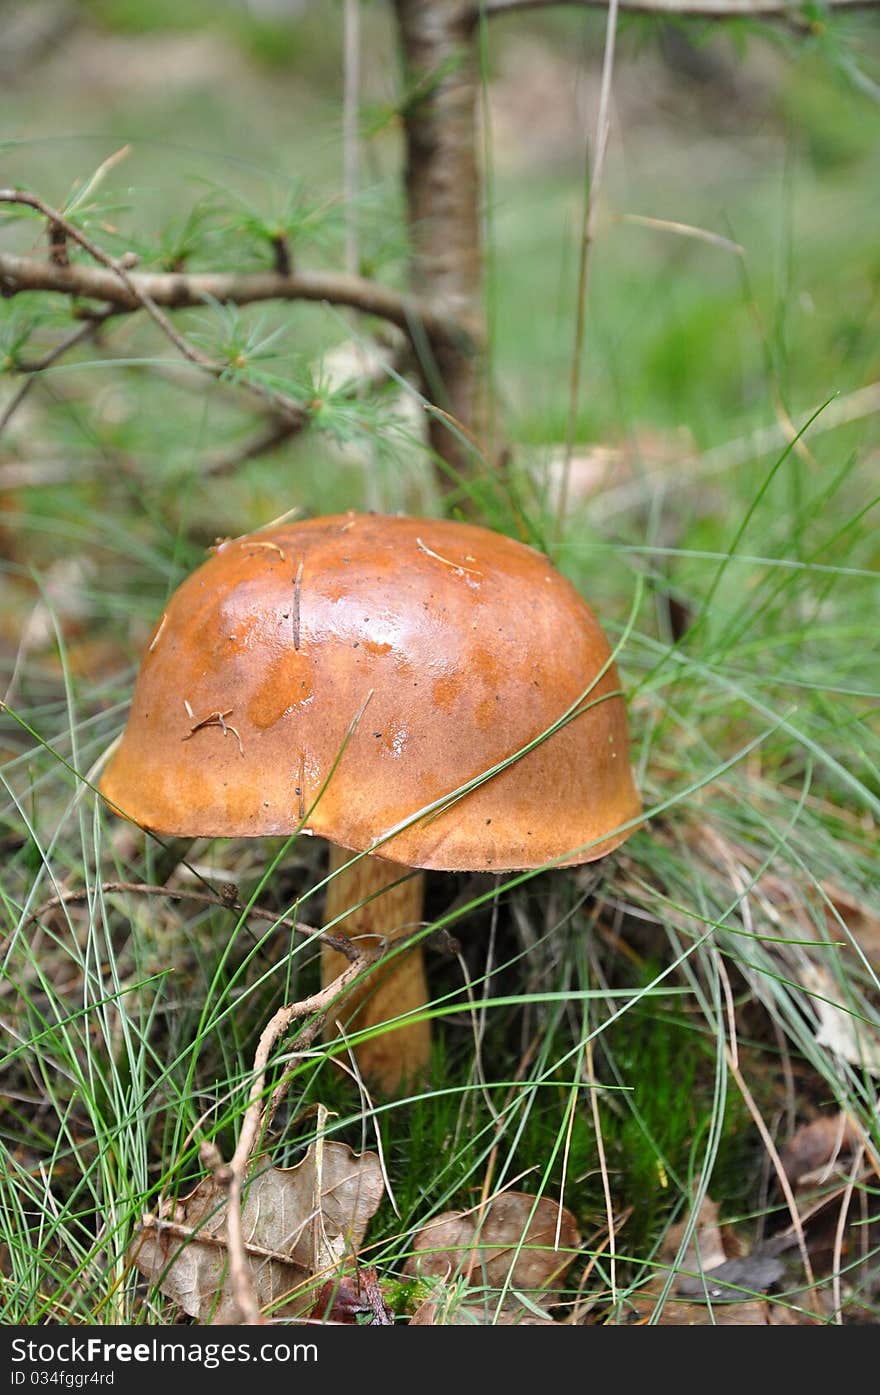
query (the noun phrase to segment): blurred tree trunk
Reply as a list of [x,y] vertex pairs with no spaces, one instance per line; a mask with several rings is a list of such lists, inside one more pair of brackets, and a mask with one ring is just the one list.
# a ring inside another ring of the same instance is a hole
[[[426,340],[420,354],[426,395],[484,448],[485,379],[482,355],[485,338],[482,293],[482,252],[480,242],[480,180],[477,159],[477,68],[472,10],[458,0],[393,0],[404,67],[405,97],[402,110],[406,147],[405,185],[412,250],[412,287],[418,295],[459,319],[466,332],[459,343],[432,344]],[[454,475],[475,473],[477,455],[442,418],[433,417],[430,427],[431,445],[440,458],[443,488],[454,487]]]

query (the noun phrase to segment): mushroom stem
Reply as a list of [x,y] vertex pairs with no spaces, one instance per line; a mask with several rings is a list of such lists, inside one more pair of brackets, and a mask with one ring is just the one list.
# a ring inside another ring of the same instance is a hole
[[[325,912],[325,924],[345,916],[333,926],[333,932],[353,939],[379,936],[390,942],[415,929],[423,917],[424,875],[400,864],[371,856],[363,857],[346,869],[352,853],[331,844],[329,870],[336,874],[328,885]],[[420,943],[407,953],[395,956],[389,967],[373,971],[358,988],[348,993],[333,1013],[349,1031],[371,1028],[426,1005],[428,996],[422,949]],[[365,1081],[387,1095],[398,1093],[404,1081],[413,1081],[428,1070],[431,1048],[429,1021],[417,1020],[390,1032],[372,1037],[355,1047],[356,1061]],[[344,956],[322,945],[322,985],[326,987],[349,965]],[[328,1035],[335,1035],[332,1023],[328,1025]],[[391,885],[404,876],[407,880]]]

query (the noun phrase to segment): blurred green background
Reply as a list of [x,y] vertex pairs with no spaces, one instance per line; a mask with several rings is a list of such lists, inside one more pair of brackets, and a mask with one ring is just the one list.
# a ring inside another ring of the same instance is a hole
[[[627,445],[636,459],[676,459],[775,422],[780,402],[796,422],[834,393],[847,394],[880,376],[879,106],[876,83],[880,34],[875,15],[855,15],[806,36],[770,26],[669,25],[622,16],[613,95],[613,127],[591,267],[586,361],[577,417],[577,440]],[[342,264],[341,3],[300,0],[88,0],[35,0],[31,5],[3,4],[7,42],[0,99],[3,181],[24,183],[58,204],[122,145],[131,152],[100,184],[108,224],[151,265],[166,263],[192,239],[189,266],[260,263],[260,251],[190,221],[192,208],[220,192],[271,219],[299,198],[322,210],[317,238],[303,237],[295,252],[304,265]],[[540,448],[565,436],[585,153],[594,133],[604,19],[564,8],[494,21],[484,47],[488,250],[494,374],[509,438]],[[193,476],[192,508],[203,511],[197,456],[238,421],[233,407],[208,387],[173,395],[141,374],[136,383],[58,373],[59,386],[76,406],[79,420],[53,421],[58,446],[80,453],[96,441],[149,456],[153,470]],[[387,6],[363,4],[362,156],[357,214],[363,270],[401,284],[406,274],[398,179],[401,151],[395,108],[402,82]],[[362,502],[363,473],[339,467],[328,476],[323,445],[314,433],[296,446],[281,490],[277,464],[255,463],[209,504],[221,528],[261,521],[268,499],[318,510]],[[311,306],[245,311],[244,320],[286,329],[275,349],[286,374],[345,336],[344,321]],[[722,245],[627,220],[629,216],[688,224],[741,245],[742,257]],[[407,506],[398,460],[377,491],[383,507]]]

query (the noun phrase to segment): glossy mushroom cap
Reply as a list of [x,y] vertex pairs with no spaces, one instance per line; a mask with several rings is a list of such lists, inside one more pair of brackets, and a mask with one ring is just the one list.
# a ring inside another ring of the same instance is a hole
[[[459,871],[527,869],[555,860],[584,863],[607,853],[624,840],[641,808],[629,766],[625,707],[607,642],[591,610],[541,553],[481,527],[448,521],[350,514],[284,525],[224,543],[173,595],[154,632],[140,670],[126,731],[100,785],[106,798],[131,820],[162,835],[243,837],[290,833],[306,818],[304,830],[356,851],[371,851],[409,866]],[[376,845],[387,832],[523,749],[575,705],[584,709],[534,748],[433,817],[423,817]]]

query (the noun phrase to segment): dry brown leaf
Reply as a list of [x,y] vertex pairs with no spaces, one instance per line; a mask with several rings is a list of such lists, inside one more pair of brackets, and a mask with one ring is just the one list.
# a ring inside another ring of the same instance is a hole
[[[691,1271],[708,1270],[721,1265],[736,1256],[725,1239],[718,1221],[720,1207],[708,1195],[702,1201],[696,1224],[687,1249],[678,1268]],[[686,1219],[669,1228],[664,1240],[660,1257],[662,1262],[668,1265],[674,1262],[682,1240],[690,1222]]]
[[[385,1191],[380,1161],[374,1153],[354,1154],[346,1144],[322,1141],[312,1145],[303,1161],[292,1169],[260,1168],[245,1190],[242,1209],[242,1231],[260,1308],[272,1305],[273,1316],[303,1316],[315,1305],[315,1276],[324,1281],[338,1271],[345,1258],[357,1250]],[[147,1218],[129,1253],[138,1269],[192,1318],[219,1324],[237,1321],[238,1310],[228,1281],[226,1243],[226,1191],[210,1176],[174,1206],[172,1214],[161,1219]]]
[[801,968],[798,977],[804,989],[811,995],[813,1008],[818,1018],[818,1029],[814,1037],[818,1045],[824,1046],[850,1063],[873,1074],[880,1075],[880,1034],[873,1025],[860,1019],[840,1005],[841,989],[828,969],[823,965],[808,963]]
[[[554,1201],[516,1192],[503,1192],[484,1208],[465,1213],[447,1212],[436,1217],[415,1236],[413,1253],[404,1270],[408,1275],[439,1279],[449,1285],[461,1277],[465,1282],[454,1296],[449,1290],[424,1304],[416,1325],[437,1325],[539,1323],[551,1320],[518,1299],[517,1293],[540,1297],[564,1276],[576,1257],[580,1237],[572,1213]],[[484,1301],[493,1290],[497,1292],[502,1304]]]
[[818,1118],[798,1128],[782,1152],[781,1159],[786,1174],[793,1187],[812,1179],[815,1174],[834,1168],[839,1163],[841,1168],[845,1167],[860,1139],[851,1121],[842,1113]]

